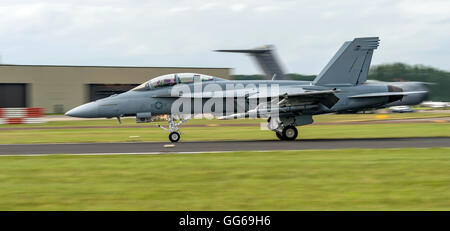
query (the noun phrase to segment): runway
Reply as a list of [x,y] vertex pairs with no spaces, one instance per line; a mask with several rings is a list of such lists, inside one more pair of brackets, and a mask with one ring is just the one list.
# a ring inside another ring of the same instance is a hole
[[172,147],[164,147],[171,143],[165,142],[147,142],[125,143],[82,143],[60,144],[16,144],[0,145],[0,155],[26,155],[49,154],[152,154],[175,153],[185,153],[233,151],[249,151],[253,150],[257,151],[276,150],[300,150],[323,149],[365,148],[402,148],[406,147],[413,148],[442,147],[450,147],[450,137],[421,137],[417,138],[369,138],[347,139],[315,139],[291,141],[266,140],[262,141],[215,141],[181,142],[177,143]]

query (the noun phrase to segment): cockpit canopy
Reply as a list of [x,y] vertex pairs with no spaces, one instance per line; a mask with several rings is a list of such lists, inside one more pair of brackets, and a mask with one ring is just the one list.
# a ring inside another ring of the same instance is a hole
[[179,73],[175,74],[169,74],[157,77],[150,80],[132,89],[133,90],[150,90],[162,87],[171,86],[178,84],[186,84],[195,82],[200,81],[209,81],[214,80],[214,77],[206,75],[193,73]]

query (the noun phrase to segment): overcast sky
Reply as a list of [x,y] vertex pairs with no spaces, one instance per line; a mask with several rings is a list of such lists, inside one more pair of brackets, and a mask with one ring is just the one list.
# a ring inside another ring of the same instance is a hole
[[50,0],[31,1],[27,0],[0,0],[0,53],[3,63],[16,64],[101,65],[145,66],[172,66],[227,67],[234,68],[234,74],[255,74],[260,72],[250,58],[241,54],[215,53],[213,49],[229,49],[250,48],[266,44],[276,45],[278,56],[287,72],[317,75],[344,41],[358,37],[379,36],[381,40],[380,46],[375,52],[372,64],[399,62],[430,65],[445,70],[450,70],[450,1],[414,0],[329,1],[315,0],[310,1],[240,0],[235,1],[217,0],[161,0],[157,1],[119,0],[80,0],[76,1]]

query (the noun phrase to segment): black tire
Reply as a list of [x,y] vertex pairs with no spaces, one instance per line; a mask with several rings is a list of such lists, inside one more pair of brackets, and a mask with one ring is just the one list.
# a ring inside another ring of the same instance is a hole
[[285,140],[294,140],[296,139],[298,135],[298,131],[296,127],[294,126],[287,126],[283,129],[282,133],[282,137],[283,136]]
[[281,133],[277,132],[275,132],[276,136],[281,140],[285,140],[285,139]]
[[179,141],[180,137],[180,134],[177,132],[173,132],[169,134],[169,140],[174,143]]

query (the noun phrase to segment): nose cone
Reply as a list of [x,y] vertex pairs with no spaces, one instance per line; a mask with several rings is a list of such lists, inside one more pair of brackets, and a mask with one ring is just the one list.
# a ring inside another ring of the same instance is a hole
[[85,118],[94,118],[98,117],[98,110],[99,112],[98,106],[95,102],[91,102],[86,104],[85,104],[72,109],[66,113],[64,114],[67,116]]

